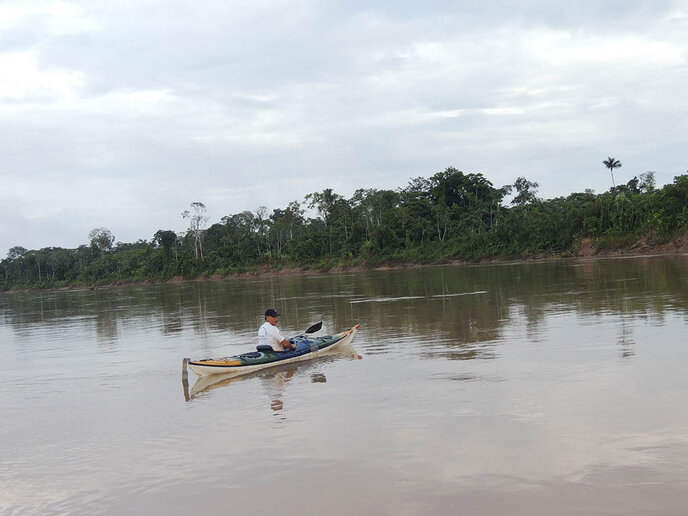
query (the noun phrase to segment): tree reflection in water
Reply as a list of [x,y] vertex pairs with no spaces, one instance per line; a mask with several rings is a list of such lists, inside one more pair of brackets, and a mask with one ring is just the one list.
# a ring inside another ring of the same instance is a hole
[[[504,328],[521,318],[529,336],[535,340],[543,323],[552,311],[573,313],[593,317],[620,314],[627,323],[634,318],[652,318],[661,323],[667,311],[687,311],[688,293],[684,281],[687,259],[684,255],[622,259],[579,259],[450,267],[434,267],[321,275],[304,275],[184,284],[170,284],[34,293],[19,293],[0,296],[0,307],[6,323],[19,338],[30,338],[28,329],[43,325],[56,333],[75,324],[92,328],[99,342],[117,345],[128,328],[140,324],[159,327],[163,336],[192,334],[201,344],[219,333],[227,343],[238,343],[254,336],[260,324],[266,306],[276,306],[283,315],[280,322],[283,332],[297,332],[315,320],[323,320],[328,331],[338,331],[357,322],[363,322],[372,351],[388,352],[384,343],[390,337],[409,336],[414,343],[427,339],[443,344],[439,347],[448,359],[484,358],[494,355],[491,344],[503,338]],[[624,342],[633,340],[622,328]]]

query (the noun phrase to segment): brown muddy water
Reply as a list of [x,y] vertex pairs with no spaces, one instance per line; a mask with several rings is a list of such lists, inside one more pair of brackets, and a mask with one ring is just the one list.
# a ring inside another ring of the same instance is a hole
[[[688,256],[666,256],[428,268],[214,282],[0,295],[0,514],[319,514],[337,515],[516,514],[687,514],[688,506]],[[181,359],[224,356],[252,350],[265,308],[280,310],[283,334],[294,334],[322,319],[324,335],[362,324],[352,346],[332,356],[236,379],[199,383],[191,372],[186,393],[181,380]]]

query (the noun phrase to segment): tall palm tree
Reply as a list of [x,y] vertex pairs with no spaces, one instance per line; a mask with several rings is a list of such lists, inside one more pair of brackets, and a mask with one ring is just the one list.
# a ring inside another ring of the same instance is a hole
[[612,157],[607,157],[609,158],[602,163],[610,170],[613,186],[614,188],[615,186],[614,178],[613,174],[613,170],[616,168],[620,168],[623,164],[618,160]]

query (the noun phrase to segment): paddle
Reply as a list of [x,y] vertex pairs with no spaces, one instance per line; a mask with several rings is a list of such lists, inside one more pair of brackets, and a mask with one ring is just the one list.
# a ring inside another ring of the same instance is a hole
[[294,338],[307,334],[315,333],[315,332],[319,331],[322,327],[322,321],[319,322],[311,326],[307,329],[301,334],[295,336]]
[[314,333],[318,331],[322,328],[322,321],[319,322],[309,327],[304,333],[305,334],[309,334]]

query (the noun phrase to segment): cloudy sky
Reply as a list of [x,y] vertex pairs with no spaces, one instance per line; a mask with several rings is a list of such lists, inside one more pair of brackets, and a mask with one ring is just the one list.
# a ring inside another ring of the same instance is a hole
[[584,0],[406,1],[214,0],[176,1],[138,0],[82,1],[0,0],[0,257],[15,244],[34,249],[50,246],[74,247],[87,242],[91,228],[107,226],[119,241],[150,240],[157,229],[185,230],[181,214],[194,200],[206,203],[211,224],[223,216],[265,205],[271,210],[327,187],[348,198],[357,188],[398,188],[416,176],[429,176],[451,165],[465,172],[482,173],[497,187],[523,176],[540,184],[540,196],[549,198],[591,188],[600,193],[612,185],[602,161],[612,155],[624,163],[616,172],[617,184],[652,169],[660,186],[688,170],[688,0]]

